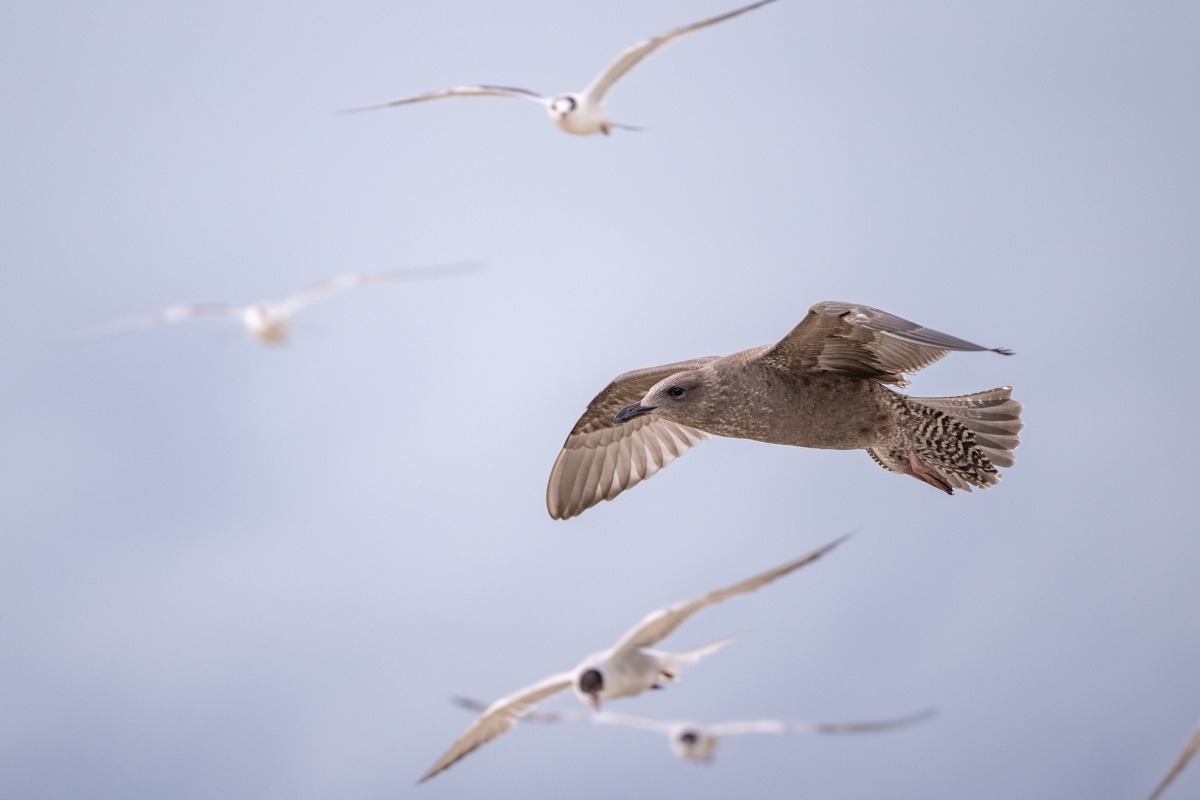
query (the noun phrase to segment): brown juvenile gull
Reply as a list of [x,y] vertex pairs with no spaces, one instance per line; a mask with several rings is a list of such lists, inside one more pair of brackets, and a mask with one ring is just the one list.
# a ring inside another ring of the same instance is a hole
[[[674,721],[606,711],[592,713],[573,711],[547,712],[531,712],[523,718],[531,722],[552,723],[578,723],[608,725],[637,728],[666,736],[671,750],[680,759],[695,763],[712,763],[722,737],[750,734],[832,734],[880,732],[910,725],[931,718],[935,712],[930,709],[906,717],[888,720],[861,722],[821,722],[762,719],[703,724],[687,721]],[[470,698],[456,697],[453,702],[466,709],[478,712],[486,709],[486,704]]]
[[571,670],[557,673],[499,699],[484,709],[480,715],[418,782],[425,782],[485,744],[510,730],[538,704],[570,688],[581,701],[595,708],[614,699],[637,696],[645,691],[678,681],[681,668],[711,654],[732,640],[726,639],[682,652],[666,652],[655,648],[692,616],[706,607],[752,592],[817,560],[847,538],[843,536],[807,555],[748,579],[690,600],[681,601],[648,614],[613,646],[588,656]]
[[1200,727],[1198,727],[1167,774],[1149,797],[1148,800],[1156,800],[1172,782],[1183,770],[1200,749]]
[[988,488],[1002,479],[996,468],[1013,466],[1023,405],[1012,398],[1010,385],[957,398],[912,398],[885,387],[909,385],[904,374],[923,369],[953,351],[989,351],[1011,356],[1011,350],[983,347],[924,327],[870,307],[837,302],[814,304],[805,318],[782,341],[722,357],[707,357],[623,373],[595,397],[570,433],[552,469],[547,490],[547,510],[555,519],[568,519],[650,477],[698,443],[715,435],[821,449],[863,449],[886,470],[912,476],[951,495],[954,489]]

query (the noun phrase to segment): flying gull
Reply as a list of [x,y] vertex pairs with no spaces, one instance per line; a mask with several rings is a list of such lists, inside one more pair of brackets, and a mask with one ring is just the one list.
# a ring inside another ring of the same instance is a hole
[[346,290],[404,281],[455,276],[481,269],[478,261],[436,266],[389,270],[370,273],[347,273],[314,285],[280,301],[264,301],[245,306],[211,302],[171,305],[155,313],[119,320],[84,332],[77,338],[84,340],[106,337],[125,332],[193,319],[222,319],[240,323],[250,335],[264,344],[275,345],[285,343],[291,335],[291,317],[300,310],[332,294]]
[[508,731],[538,704],[572,687],[580,700],[596,709],[610,700],[638,695],[647,690],[661,688],[664,684],[677,682],[680,669],[713,652],[731,640],[726,639],[686,651],[675,653],[652,649],[693,615],[704,608],[736,596],[749,593],[816,560],[848,537],[844,536],[807,555],[749,579],[691,600],[682,601],[649,614],[630,630],[612,647],[586,657],[573,670],[557,673],[498,700],[486,708],[465,732],[418,782],[425,782],[486,743]]
[[737,16],[767,4],[776,0],[761,0],[750,5],[642,41],[626,49],[583,91],[546,96],[525,89],[488,85],[465,86],[435,91],[412,97],[350,109],[347,112],[366,111],[450,97],[505,97],[531,100],[544,106],[552,121],[563,131],[577,135],[608,134],[613,128],[638,129],[613,122],[604,107],[604,100],[611,88],[634,67],[651,54],[672,41],[687,34]]
[[1010,385],[958,398],[913,398],[888,389],[885,385],[907,386],[904,374],[922,369],[953,351],[989,351],[1011,356],[1010,350],[982,347],[869,307],[837,302],[814,304],[804,319],[782,341],[722,357],[708,357],[623,373],[596,396],[573,428],[552,469],[547,488],[547,508],[553,519],[568,519],[648,478],[700,442],[715,435],[821,449],[863,449],[886,470],[912,476],[951,495],[954,489],[988,488],[1000,481],[998,469],[1015,463],[1011,450],[1019,444],[1021,404],[1012,398]]
[[[935,712],[931,709],[908,716],[891,720],[860,722],[820,722],[767,719],[736,721],[706,725],[688,721],[673,721],[605,711],[593,713],[573,711],[547,712],[531,712],[523,718],[530,722],[553,723],[585,723],[637,728],[666,736],[672,753],[685,761],[711,763],[722,737],[750,734],[830,734],[878,732],[906,726],[931,718]],[[477,712],[484,710],[487,705],[471,698],[455,697],[454,702],[465,709]]]

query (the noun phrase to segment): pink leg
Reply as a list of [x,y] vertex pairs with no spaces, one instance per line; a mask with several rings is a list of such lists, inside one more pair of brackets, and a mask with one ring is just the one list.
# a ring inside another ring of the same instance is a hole
[[896,463],[902,473],[913,477],[949,494],[953,494],[953,488],[940,474],[923,463],[917,454],[910,449],[908,455],[897,458]]

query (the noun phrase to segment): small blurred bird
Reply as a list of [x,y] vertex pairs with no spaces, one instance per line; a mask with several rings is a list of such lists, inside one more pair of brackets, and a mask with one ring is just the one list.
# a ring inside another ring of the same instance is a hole
[[848,537],[843,537],[807,555],[749,579],[691,600],[682,601],[649,614],[610,648],[588,656],[573,669],[555,674],[498,700],[486,708],[465,732],[418,782],[425,782],[483,745],[510,730],[538,704],[572,687],[580,700],[595,708],[613,699],[636,696],[647,690],[661,688],[663,684],[677,682],[680,669],[715,651],[731,640],[726,639],[683,652],[667,652],[651,648],[670,635],[689,618],[702,609],[730,598],[752,592],[818,559]]
[[465,262],[437,266],[389,270],[370,273],[347,273],[314,285],[280,301],[264,301],[245,306],[211,302],[171,305],[155,313],[123,319],[85,331],[75,338],[81,341],[103,338],[125,332],[193,319],[222,319],[240,323],[248,333],[263,344],[276,345],[286,342],[291,334],[291,319],[298,311],[332,294],[346,290],[399,282],[456,276],[478,271],[483,267],[480,262]]
[[525,89],[488,85],[465,86],[435,91],[412,97],[350,109],[345,112],[359,112],[451,97],[507,97],[530,100],[543,105],[553,122],[563,131],[577,135],[608,134],[614,128],[634,130],[640,129],[613,122],[604,107],[605,97],[614,84],[645,58],[665,45],[684,35],[729,19],[775,1],[761,0],[748,6],[644,40],[624,50],[584,91],[546,96]]
[[[630,727],[666,735],[671,751],[681,759],[695,763],[711,763],[719,744],[719,740],[724,737],[757,733],[764,734],[830,734],[878,732],[906,726],[931,718],[935,712],[930,709],[908,716],[890,720],[861,722],[819,722],[764,719],[727,722],[705,725],[689,721],[673,721],[605,711],[593,713],[577,711],[545,712],[531,712],[522,719],[532,722],[547,723],[581,723]],[[478,712],[486,709],[485,703],[469,698],[455,697],[454,702],[465,709]]]

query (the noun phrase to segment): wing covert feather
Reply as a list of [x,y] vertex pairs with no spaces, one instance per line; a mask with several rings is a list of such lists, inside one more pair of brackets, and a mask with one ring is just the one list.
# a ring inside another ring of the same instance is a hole
[[900,386],[909,384],[904,374],[918,371],[936,362],[952,351],[989,351],[1011,356],[1012,352],[1001,348],[988,348],[928,328],[868,306],[829,301],[815,304],[801,322],[779,342],[765,351],[763,358],[793,370],[806,371],[825,371],[875,379]]

